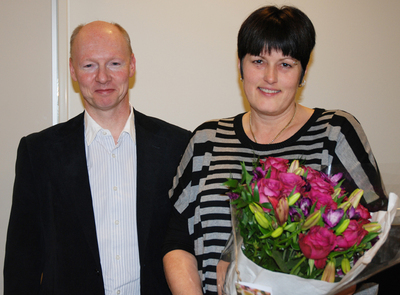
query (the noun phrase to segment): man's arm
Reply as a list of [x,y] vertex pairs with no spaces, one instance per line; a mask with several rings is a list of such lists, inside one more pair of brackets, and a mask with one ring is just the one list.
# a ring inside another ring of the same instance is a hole
[[8,229],[4,267],[4,295],[19,294],[38,294],[40,286],[41,274],[41,239],[39,214],[40,210],[38,201],[35,192],[36,183],[32,167],[26,139],[21,140],[18,150],[16,165],[16,174],[13,195],[13,201]]
[[197,268],[197,263],[196,259],[193,254],[190,253],[183,250],[173,250],[165,255],[163,259],[165,275],[170,289],[173,295],[203,295],[200,279]]

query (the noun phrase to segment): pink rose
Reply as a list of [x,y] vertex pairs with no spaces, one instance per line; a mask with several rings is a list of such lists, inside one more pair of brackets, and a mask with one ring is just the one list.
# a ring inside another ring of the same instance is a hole
[[271,201],[267,198],[269,197],[273,197],[279,199],[280,195],[281,197],[282,183],[279,181],[271,178],[267,179],[263,178],[258,182],[258,186],[260,198],[260,203],[270,202]]
[[307,173],[307,181],[309,181],[309,182],[314,180],[315,179],[319,179],[321,176],[320,172],[317,171],[308,166],[307,167],[303,167],[306,169]]
[[270,157],[267,158],[263,160],[260,160],[260,163],[265,171],[268,171],[271,167],[271,178],[277,179],[279,174],[282,172],[286,172],[288,168],[288,163],[290,162],[286,159]]
[[325,259],[331,251],[335,248],[336,244],[336,236],[332,230],[328,230],[327,228],[318,226],[313,226],[307,234],[299,233],[299,245],[301,250],[305,256],[309,259],[319,260],[320,259]]
[[337,208],[337,203],[332,199],[331,195],[324,193],[321,192],[317,190],[311,190],[307,196],[311,199],[313,204],[316,202],[317,202],[316,209],[320,209],[324,206],[326,206],[326,210],[333,209],[331,210],[336,210]]
[[371,218],[370,212],[362,205],[360,204],[358,204],[357,208],[355,210],[356,215],[359,215],[361,219],[368,220]]
[[327,258],[326,257],[322,259],[318,259],[314,261],[314,265],[315,265],[317,269],[324,269],[326,265]]
[[[309,182],[311,186],[311,190],[318,191],[327,194],[332,195],[334,192],[334,187],[329,183],[325,181],[321,178],[313,178],[315,179],[309,180]],[[308,180],[308,177],[307,178]]]
[[295,186],[296,188],[294,193],[301,192],[302,188],[305,184],[305,182],[302,177],[293,173],[282,173],[279,175],[279,179],[282,183],[283,187],[282,193],[286,196],[288,196],[292,191]]
[[338,251],[343,251],[348,249],[354,245],[356,244],[359,245],[364,237],[369,233],[364,229],[363,230],[362,224],[359,223],[355,220],[350,220],[350,222],[347,228],[343,233],[342,235],[338,236],[336,240],[337,240]]

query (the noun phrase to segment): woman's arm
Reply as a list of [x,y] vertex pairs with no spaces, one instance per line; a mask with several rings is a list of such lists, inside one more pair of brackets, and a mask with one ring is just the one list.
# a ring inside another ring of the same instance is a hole
[[174,250],[169,252],[165,255],[163,259],[165,275],[170,289],[173,295],[203,295],[200,279],[197,268],[197,263],[196,259],[193,254],[183,250]]

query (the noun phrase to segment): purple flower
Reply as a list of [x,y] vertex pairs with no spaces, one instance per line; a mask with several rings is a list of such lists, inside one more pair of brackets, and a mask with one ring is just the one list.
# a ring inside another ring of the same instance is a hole
[[334,187],[337,185],[342,178],[343,177],[343,173],[338,173],[331,176],[330,176],[326,174],[321,172],[321,178],[328,182],[329,183]]
[[235,200],[239,198],[241,196],[239,194],[231,192],[228,192],[228,195],[231,200]]
[[350,206],[350,207],[346,212],[349,219],[354,219],[358,220],[360,216],[356,211],[354,207],[352,206]]
[[344,214],[344,210],[340,208],[341,209],[333,210],[331,209],[326,212],[328,213],[324,213],[322,216],[325,223],[331,228],[335,227],[339,222],[343,216]]
[[311,185],[304,176],[301,176],[302,178],[305,182],[305,185],[304,183],[303,188],[305,192],[309,192],[311,189]]
[[260,167],[256,167],[254,171],[253,169],[253,177],[252,181],[257,181],[265,177],[265,176],[267,172],[267,171],[264,170]]
[[301,209],[305,217],[307,217],[309,215],[309,211],[311,207],[312,203],[311,199],[307,198],[303,198],[299,201],[298,201],[300,209]]
[[297,210],[293,207],[289,207],[289,214],[291,218],[292,223],[293,222],[297,222],[301,220],[301,216]]

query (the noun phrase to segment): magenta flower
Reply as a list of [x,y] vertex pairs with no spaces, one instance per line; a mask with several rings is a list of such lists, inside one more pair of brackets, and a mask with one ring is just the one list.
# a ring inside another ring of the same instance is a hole
[[344,211],[343,209],[339,209],[335,210],[330,209],[325,213],[322,216],[325,223],[326,224],[327,224],[329,228],[332,228],[336,226],[344,215]]
[[288,196],[293,190],[295,188],[296,188],[294,192],[294,193],[301,192],[302,187],[306,184],[302,177],[293,173],[282,173],[279,175],[279,179],[282,183],[283,187],[282,191],[284,195]]
[[336,241],[336,235],[332,231],[327,229],[328,228],[318,226],[314,226],[309,230],[310,231],[306,234],[299,233],[299,244],[300,248],[303,253],[308,259],[312,259],[317,260],[326,258],[329,254],[336,246],[335,239]]
[[336,242],[337,240],[338,251],[343,251],[348,249],[354,245],[356,244],[359,245],[364,237],[369,233],[364,229],[363,230],[362,224],[359,223],[355,220],[350,220],[350,222],[347,228],[343,233],[343,234],[337,237]]
[[282,184],[280,181],[270,178],[268,179],[262,178],[258,183],[259,192],[260,198],[260,203],[270,202],[269,197],[273,197],[278,199],[281,196]]
[[332,209],[336,210],[337,208],[337,204],[332,198],[330,194],[324,193],[320,191],[312,189],[308,195],[308,197],[310,197],[313,203],[317,202],[316,209],[320,209],[325,206],[326,206],[326,209]]

